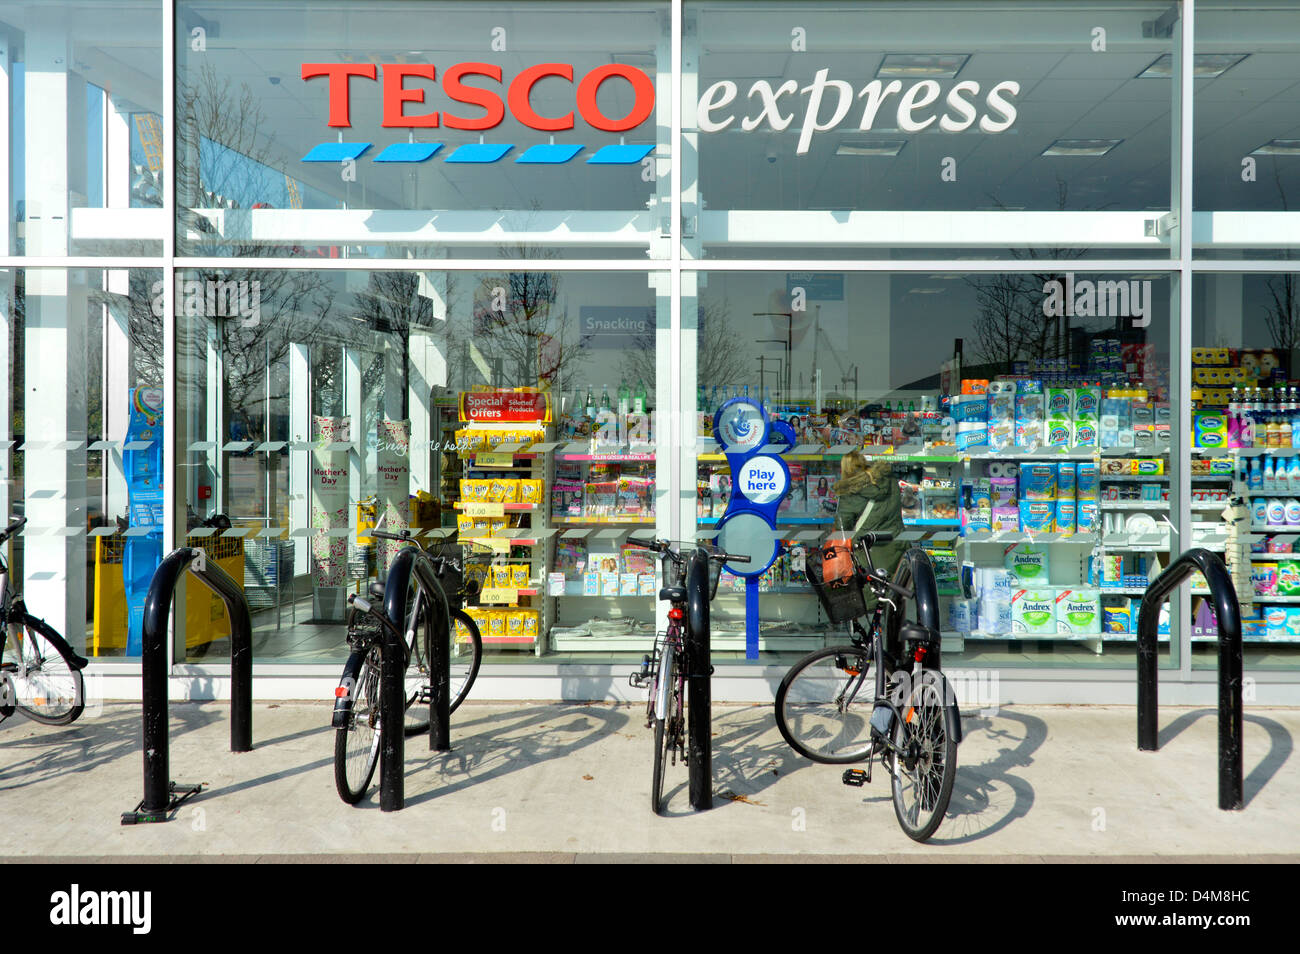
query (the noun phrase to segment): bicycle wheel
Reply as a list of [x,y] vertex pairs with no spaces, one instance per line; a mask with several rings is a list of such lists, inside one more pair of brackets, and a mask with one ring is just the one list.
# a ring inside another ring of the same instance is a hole
[[670,665],[666,667],[667,677],[665,713],[664,718],[656,720],[655,746],[655,774],[652,807],[656,814],[660,812],[664,803],[662,792],[667,765],[686,764],[686,731],[683,659],[680,653],[665,650],[665,657],[670,656]]
[[381,668],[381,653],[378,645],[372,643],[366,650],[351,692],[353,703],[348,726],[337,728],[334,761],[336,788],[343,801],[355,805],[364,796],[372,778],[379,758],[381,741],[381,729],[379,719],[379,687]]
[[449,711],[453,713],[470,692],[479,670],[482,656],[482,641],[480,631],[475,621],[461,610],[454,610],[451,615],[451,625],[449,630],[450,646],[450,700]]
[[17,709],[33,720],[49,725],[66,725],[76,720],[84,709],[84,682],[80,669],[83,664],[61,636],[41,620],[26,618],[16,636],[11,632],[8,636],[3,656],[13,695],[12,702]]
[[429,731],[428,702],[419,702],[421,693],[430,683],[429,668],[430,650],[432,635],[432,620],[426,609],[426,604],[422,595],[416,595],[413,620],[405,631],[410,639],[405,677],[406,709],[404,724],[404,734],[408,737]]
[[815,651],[802,659],[786,674],[777,691],[775,705],[776,722],[781,735],[796,752],[816,762],[832,764],[850,763],[865,759],[871,751],[870,722],[874,702],[875,676],[871,655],[864,646],[840,645]]
[[[649,712],[653,724],[654,756],[651,797],[652,812],[658,814],[661,806],[665,764],[668,757],[668,741],[670,737],[666,724],[671,717],[673,700],[670,685],[663,680],[671,680],[674,674],[675,656],[671,643],[665,642],[659,660],[656,679],[648,702]],[[666,703],[661,714],[659,700],[666,697]]]
[[927,670],[911,690],[900,710],[903,719],[894,726],[892,737],[896,750],[892,755],[891,787],[896,816],[905,833],[914,840],[923,841],[929,838],[941,823],[948,806],[956,774],[957,744],[949,731],[945,718],[945,703],[951,696],[946,679],[936,670]]

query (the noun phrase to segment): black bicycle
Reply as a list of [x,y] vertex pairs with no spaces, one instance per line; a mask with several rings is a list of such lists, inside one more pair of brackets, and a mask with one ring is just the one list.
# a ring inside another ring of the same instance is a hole
[[[831,622],[849,624],[851,644],[825,647],[808,654],[791,668],[778,687],[775,705],[777,728],[795,751],[817,762],[837,764],[867,761],[867,770],[849,769],[843,775],[844,784],[860,786],[871,781],[871,766],[877,755],[890,776],[894,809],[901,827],[913,840],[926,841],[940,825],[948,806],[955,778],[960,730],[955,696],[939,668],[926,664],[938,658],[939,633],[904,618],[904,608],[914,595],[913,587],[895,582],[871,564],[870,546],[892,540],[892,533],[865,533],[857,546],[867,566],[853,564],[852,575],[840,580],[829,580],[821,549],[809,553],[807,575]],[[868,630],[859,621],[868,614],[862,588],[868,586],[877,599]],[[892,631],[903,651],[898,659],[885,648]],[[910,583],[907,570],[895,578]]]
[[[634,688],[650,688],[647,704],[647,727],[654,728],[654,761],[651,795],[652,812],[659,813],[663,803],[663,787],[666,764],[687,764],[689,752],[687,741],[686,700],[687,679],[691,674],[687,649],[689,626],[688,557],[681,554],[681,546],[664,541],[629,538],[628,544],[660,553],[662,586],[658,599],[670,602],[667,630],[657,640],[652,654],[643,657],[642,668],[628,678]],[[722,565],[727,562],[741,564],[750,562],[750,556],[734,555],[710,546],[698,545],[707,553],[709,562],[709,601],[715,596]]]
[[84,683],[82,671],[89,661],[75,653],[65,639],[44,621],[31,615],[11,584],[2,548],[28,521],[23,517],[14,520],[0,535],[0,623],[5,635],[0,648],[0,722],[19,710],[34,721],[54,725],[71,724],[84,710]]
[[399,633],[384,611],[385,584],[381,581],[370,582],[366,596],[350,595],[347,619],[347,640],[351,649],[336,695],[332,724],[336,729],[334,764],[336,787],[342,800],[352,805],[364,798],[378,761],[381,742],[380,709],[380,685],[383,635],[385,630],[396,633],[405,649],[406,690],[404,736],[416,735],[429,729],[430,664],[434,635],[434,612],[444,605],[449,615],[448,631],[450,668],[449,712],[453,712],[467,696],[479,671],[482,654],[482,638],[476,622],[460,608],[461,601],[477,595],[477,582],[463,582],[463,565],[458,558],[434,553],[405,531],[396,534],[372,530],[369,535],[415,545],[429,555],[441,593],[429,594],[416,582],[405,631]]

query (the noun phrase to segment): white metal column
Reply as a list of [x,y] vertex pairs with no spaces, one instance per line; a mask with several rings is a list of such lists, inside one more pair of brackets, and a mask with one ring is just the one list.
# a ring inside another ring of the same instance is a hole
[[[309,520],[311,411],[310,345],[294,343],[289,348],[289,424],[290,436],[289,469],[289,521],[291,534],[308,528]],[[307,536],[295,537],[294,562],[294,574],[301,577],[310,571],[310,544]]]
[[103,358],[102,365],[102,440],[108,444],[102,452],[103,493],[105,516],[110,527],[115,516],[125,515],[128,505],[128,496],[122,452],[129,421],[128,391],[133,384],[130,377],[131,349],[129,337],[129,271],[122,269],[106,270],[104,283],[108,300],[102,311]]
[[432,306],[433,327],[426,329],[412,329],[408,340],[407,395],[408,414],[411,422],[410,441],[410,492],[422,491],[437,495],[433,462],[440,449],[433,446],[437,437],[433,415],[433,389],[448,387],[448,352],[450,345],[447,310],[447,273],[421,272],[417,294],[430,299]]
[[[1178,192],[1173,210],[1179,224],[1173,238],[1179,265],[1176,281],[1176,320],[1171,320],[1171,397],[1174,407],[1190,415],[1192,406],[1191,345],[1193,318],[1192,270],[1193,236],[1192,219],[1194,76],[1194,0],[1183,0],[1180,17],[1173,32],[1175,77],[1177,85],[1177,152],[1174,170]],[[1179,552],[1189,549],[1192,543],[1190,426],[1184,417],[1184,426],[1175,425],[1170,458],[1176,483],[1171,482],[1174,497],[1172,517],[1179,536],[1174,545]],[[1190,579],[1171,596],[1172,614],[1171,637],[1179,647],[1180,679],[1187,680],[1191,674]]]
[[[370,353],[346,347],[343,365],[343,416],[350,419],[349,438],[353,447],[348,452],[349,463],[348,522],[349,529],[355,529],[356,513],[356,503],[363,497],[363,480],[365,469],[365,453],[367,436],[364,432],[364,397],[362,385],[362,378],[367,358],[371,357]],[[349,534],[350,543],[356,538]]]
[[[26,515],[29,519],[23,587],[29,603],[76,648],[84,648],[86,629],[86,347],[87,293],[78,271],[30,268],[26,271],[24,431]],[[84,204],[86,188],[85,82],[68,70],[72,52],[59,12],[35,11],[26,36],[25,109],[25,159],[27,198],[26,252],[36,256],[65,256],[69,254],[68,223],[71,202]]]

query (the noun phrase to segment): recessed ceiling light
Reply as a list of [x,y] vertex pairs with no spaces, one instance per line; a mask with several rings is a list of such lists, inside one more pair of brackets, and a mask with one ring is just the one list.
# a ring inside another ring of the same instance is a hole
[[1264,144],[1252,151],[1251,155],[1280,156],[1300,156],[1300,140],[1292,139],[1274,139]]
[[908,290],[908,294],[915,294],[926,295],[941,294],[947,291],[943,288],[930,288],[916,287]]
[[907,140],[846,140],[839,143],[836,150],[836,155],[845,156],[879,156],[890,157],[897,156],[906,144]]
[[1098,157],[1103,156],[1124,141],[1121,139],[1058,139],[1040,154],[1047,157]]
[[970,58],[970,54],[886,54],[876,74],[877,77],[898,77],[955,78]]
[[[1193,75],[1197,78],[1212,78],[1220,75],[1246,58],[1250,54],[1226,54],[1202,53],[1194,55],[1193,66]],[[1165,52],[1138,74],[1137,78],[1171,78],[1173,73],[1173,55]]]

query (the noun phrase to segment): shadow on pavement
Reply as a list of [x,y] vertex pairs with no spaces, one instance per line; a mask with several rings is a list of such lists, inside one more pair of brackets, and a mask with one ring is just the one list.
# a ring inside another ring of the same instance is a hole
[[[451,723],[453,750],[449,753],[427,752],[426,735],[406,740],[406,807],[421,803],[524,769],[538,763],[565,757],[623,729],[630,722],[632,709],[611,704],[573,704],[558,706],[552,705],[527,707],[507,712],[478,713],[474,708],[458,710]],[[434,771],[439,782],[428,791],[411,791],[422,785],[421,773]],[[362,806],[378,810],[378,772],[375,784]]]
[[[4,756],[0,769],[0,792],[15,790],[90,771],[121,759],[135,757],[143,767],[141,710],[137,703],[107,706],[97,714],[89,710],[70,726],[52,727],[29,721],[17,714],[0,726],[0,751]],[[229,718],[225,709],[205,709],[197,705],[171,703],[168,737],[172,739]],[[15,753],[23,753],[13,761]]]
[[[777,733],[772,704],[765,703],[734,710],[714,710],[712,750],[713,786],[716,806],[721,799],[762,805],[756,798],[782,778],[814,764],[795,753]],[[668,782],[678,783],[684,793],[688,786],[686,768],[679,768],[680,779],[669,776]],[[684,798],[680,803],[684,810],[664,814],[694,814]],[[665,785],[666,801],[669,792]]]
[[[943,845],[960,845],[983,839],[1007,827],[1014,821],[1027,815],[1035,800],[1034,788],[1013,770],[1033,764],[1034,755],[1046,739],[1048,731],[1046,723],[1037,717],[1007,709],[998,709],[994,714],[962,715],[963,741],[958,748],[958,770],[946,818],[928,844]],[[970,741],[978,733],[1000,745],[997,757],[990,761],[963,765],[961,755],[970,749]]]
[[[1253,799],[1276,774],[1289,758],[1294,749],[1294,742],[1289,731],[1279,723],[1261,716],[1244,713],[1243,722],[1257,725],[1264,729],[1269,739],[1269,750],[1253,769],[1249,769],[1243,781],[1244,807],[1248,807]],[[1158,746],[1162,748],[1202,718],[1213,717],[1217,724],[1218,708],[1204,708],[1183,713],[1158,733]],[[1218,772],[1217,737],[1216,733],[1216,749],[1212,754],[1206,753],[1207,772]],[[1243,743],[1243,768],[1250,766],[1250,753]],[[1136,729],[1133,742],[1136,747]]]

